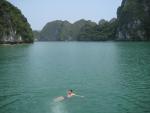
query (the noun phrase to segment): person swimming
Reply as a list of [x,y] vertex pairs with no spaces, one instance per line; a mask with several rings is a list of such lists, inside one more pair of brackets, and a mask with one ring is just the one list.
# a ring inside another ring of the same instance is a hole
[[69,98],[76,95],[77,94],[73,93],[73,90],[68,90],[67,93],[67,98]]
[[67,91],[67,95],[65,96],[61,96],[54,99],[54,102],[58,102],[62,101],[66,99],[68,99],[74,96],[84,97],[85,96],[76,95],[73,91],[72,89],[71,89]]
[[69,90],[68,89],[67,94],[66,96],[61,96],[54,99],[54,102],[59,102],[72,97],[76,94],[72,92],[74,91],[73,90]]

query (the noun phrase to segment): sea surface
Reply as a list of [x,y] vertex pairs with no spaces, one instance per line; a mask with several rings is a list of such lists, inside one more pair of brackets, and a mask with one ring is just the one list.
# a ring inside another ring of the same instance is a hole
[[[150,113],[150,43],[142,42],[37,42],[33,44],[14,45],[0,46],[0,113]],[[83,95],[85,98],[78,97],[74,97],[66,100],[59,103],[54,103],[53,99],[59,96],[65,96],[68,89],[72,89],[76,94]]]

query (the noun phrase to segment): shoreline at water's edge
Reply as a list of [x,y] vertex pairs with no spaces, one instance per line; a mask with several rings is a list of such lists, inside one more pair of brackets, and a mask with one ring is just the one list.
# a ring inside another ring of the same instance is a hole
[[150,42],[150,40],[145,41],[147,40],[108,40],[94,41],[85,41],[87,40],[83,41],[77,41],[73,40],[75,41],[33,41],[36,42]]
[[0,45],[11,45],[24,44],[33,44],[35,42],[0,42]]
[[27,42],[0,42],[0,45],[15,45],[28,44],[32,44],[38,42],[88,42],[86,43],[91,42],[126,42],[124,43],[129,42],[134,42],[132,43],[137,42],[150,42],[150,39],[149,41],[141,40],[103,40],[99,41],[41,41]]

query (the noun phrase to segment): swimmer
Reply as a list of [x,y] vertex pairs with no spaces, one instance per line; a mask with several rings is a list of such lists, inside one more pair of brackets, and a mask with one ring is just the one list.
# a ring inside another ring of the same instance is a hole
[[85,96],[76,95],[73,91],[74,90],[69,90],[68,89],[67,94],[66,96],[61,96],[54,99],[54,102],[58,102],[62,101],[66,99],[68,99],[74,96],[83,97]]

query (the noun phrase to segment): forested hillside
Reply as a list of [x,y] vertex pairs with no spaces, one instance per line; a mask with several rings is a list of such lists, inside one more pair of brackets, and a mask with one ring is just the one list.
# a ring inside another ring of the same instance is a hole
[[34,38],[33,40],[33,35],[32,30],[30,26],[30,25],[27,20],[18,8],[12,5],[12,4],[5,0],[0,0],[0,43],[29,43],[33,42]]

